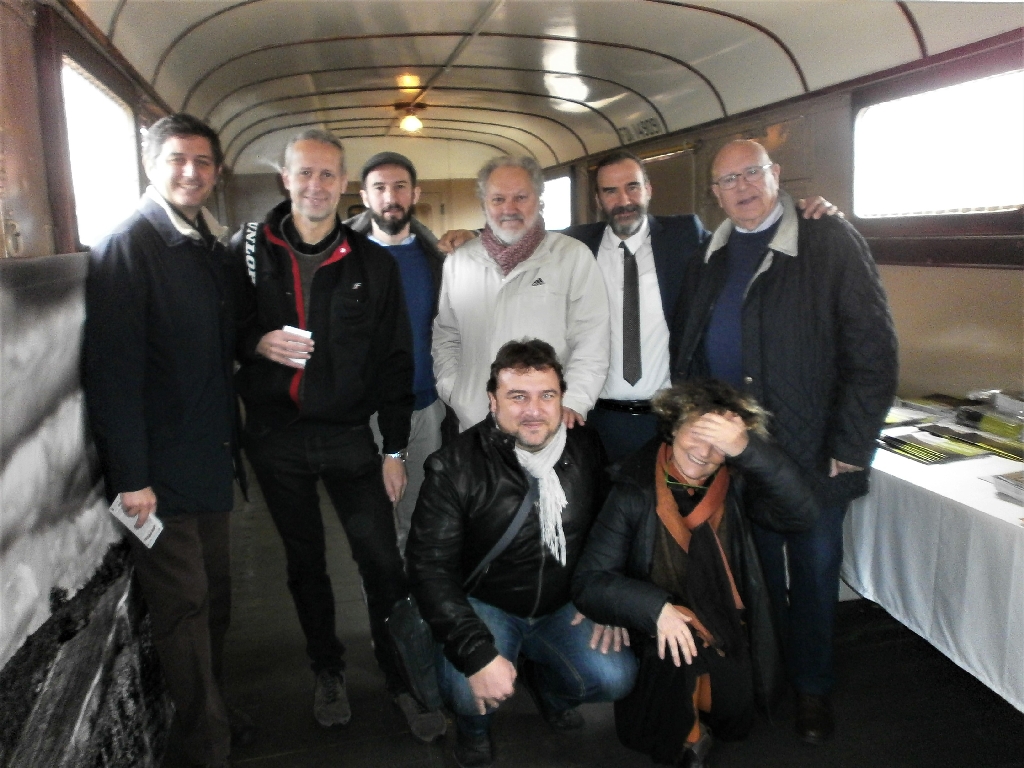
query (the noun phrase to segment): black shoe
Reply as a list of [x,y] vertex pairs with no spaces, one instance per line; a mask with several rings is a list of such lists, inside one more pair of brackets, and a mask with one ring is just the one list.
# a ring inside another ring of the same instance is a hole
[[821,744],[831,738],[834,732],[834,720],[830,703],[828,697],[810,694],[801,693],[797,697],[796,730],[802,741],[813,744]]
[[452,754],[459,768],[489,768],[493,763],[493,749],[489,733],[478,735],[471,735],[464,732],[462,728],[456,727],[457,740]]
[[710,731],[702,724],[700,728],[700,736],[694,744],[686,744],[679,759],[676,763],[676,768],[710,768],[709,754],[713,743]]
[[553,711],[541,694],[536,663],[524,657],[519,660],[518,671],[518,678],[532,698],[534,703],[544,720],[553,730],[562,732],[581,729],[585,724],[584,718],[575,707],[560,711]]
[[257,730],[254,721],[249,715],[241,710],[228,706],[227,711],[229,725],[231,733],[231,743],[232,747],[243,747],[251,744],[256,740]]
[[424,743],[431,743],[446,734],[447,722],[444,713],[439,710],[429,710],[421,704],[408,692],[403,692],[395,695],[394,702],[403,714],[413,737]]

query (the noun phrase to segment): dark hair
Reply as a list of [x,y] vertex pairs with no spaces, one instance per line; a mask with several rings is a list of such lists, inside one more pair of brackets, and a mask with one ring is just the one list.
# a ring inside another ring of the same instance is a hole
[[162,118],[150,126],[143,141],[143,151],[145,159],[149,162],[155,161],[160,154],[164,144],[170,137],[183,137],[196,136],[205,138],[209,141],[214,157],[215,165],[219,168],[223,163],[224,157],[219,138],[217,134],[211,127],[201,120],[187,113],[177,113]]
[[597,188],[597,176],[602,168],[625,161],[632,161],[636,163],[640,169],[645,183],[649,183],[649,178],[642,160],[636,154],[624,149],[618,149],[606,155],[599,160],[595,168],[594,179],[595,191]]
[[672,444],[677,430],[690,420],[708,413],[719,413],[732,412],[741,417],[748,429],[762,436],[767,436],[766,423],[768,413],[752,398],[740,393],[730,385],[717,379],[698,379],[674,385],[657,393],[652,400],[652,409],[656,416],[659,435],[665,443]]
[[526,338],[507,342],[500,348],[490,370],[490,376],[487,383],[487,391],[492,394],[496,392],[498,375],[502,370],[513,369],[517,371],[525,371],[531,369],[540,371],[553,370],[558,377],[561,393],[565,392],[567,387],[564,379],[562,367],[552,346],[543,340]]
[[417,176],[415,168],[411,161],[405,156],[396,152],[386,151],[377,153],[369,158],[364,165],[361,172],[361,180],[364,186],[368,175],[374,170],[379,167],[387,165],[393,165],[403,168],[409,173],[412,186],[415,187],[417,182]]

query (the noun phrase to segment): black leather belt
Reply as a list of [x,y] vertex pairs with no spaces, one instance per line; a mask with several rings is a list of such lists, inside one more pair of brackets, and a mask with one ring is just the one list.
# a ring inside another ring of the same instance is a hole
[[649,400],[615,400],[599,398],[596,402],[596,407],[611,411],[637,415],[648,414],[651,412],[651,405]]

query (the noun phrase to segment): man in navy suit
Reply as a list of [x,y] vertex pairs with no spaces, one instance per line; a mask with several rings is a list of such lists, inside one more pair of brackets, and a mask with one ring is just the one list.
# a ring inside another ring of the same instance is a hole
[[660,389],[669,385],[669,329],[674,327],[676,306],[687,265],[701,253],[709,234],[696,215],[648,216],[652,187],[640,159],[628,150],[618,150],[603,157],[597,164],[595,194],[606,221],[570,227],[565,233],[585,243],[596,256],[607,289],[611,319],[610,365],[603,390],[588,418],[600,435],[611,461],[616,461],[647,443],[655,434],[657,424],[650,410],[650,398]]

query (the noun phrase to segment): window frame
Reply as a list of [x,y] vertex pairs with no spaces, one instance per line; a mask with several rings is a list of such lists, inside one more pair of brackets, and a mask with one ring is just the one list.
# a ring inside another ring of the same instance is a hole
[[[41,5],[37,9],[35,32],[36,69],[38,84],[42,139],[47,150],[44,161],[54,233],[55,253],[71,253],[86,250],[78,238],[78,223],[72,176],[69,143],[61,77],[64,57],[68,58],[111,92],[126,105],[133,116],[141,195],[146,183],[141,150],[141,129],[150,125],[167,112],[155,95],[142,88],[123,72],[52,7]],[[112,49],[110,54],[116,61],[121,55]]]
[[[876,261],[880,264],[1011,268],[1024,269],[1024,207],[1009,211],[863,218],[851,214],[850,221],[869,243]],[[876,82],[854,90],[851,95],[851,142],[861,109],[880,103],[978,79],[1021,69],[1024,40],[1015,35],[999,45],[976,51],[958,51],[955,57],[940,57],[933,65]],[[851,166],[851,200],[854,170]]]

